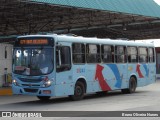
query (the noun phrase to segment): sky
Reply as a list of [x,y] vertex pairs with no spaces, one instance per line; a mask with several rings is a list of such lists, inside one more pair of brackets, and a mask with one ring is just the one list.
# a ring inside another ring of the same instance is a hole
[[[160,47],[160,39],[152,39],[148,40],[143,40],[141,41],[148,43],[152,43],[150,42],[154,43],[155,47]],[[160,0],[153,0],[159,5],[160,5]]]
[[160,0],[153,0],[159,5],[160,5]]

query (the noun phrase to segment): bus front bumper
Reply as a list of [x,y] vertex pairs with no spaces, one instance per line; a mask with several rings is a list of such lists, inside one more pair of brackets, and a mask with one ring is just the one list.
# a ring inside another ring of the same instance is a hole
[[53,86],[51,87],[52,86],[44,88],[39,88],[25,87],[25,88],[18,86],[12,85],[12,90],[13,94],[27,95],[38,96],[54,96],[54,93]]

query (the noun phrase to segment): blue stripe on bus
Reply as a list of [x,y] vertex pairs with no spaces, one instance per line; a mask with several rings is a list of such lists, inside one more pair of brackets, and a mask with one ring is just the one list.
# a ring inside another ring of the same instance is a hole
[[113,64],[107,64],[110,68],[114,74],[116,78],[117,82],[115,85],[115,87],[120,88],[121,88],[122,80],[118,69],[117,65]]
[[146,64],[143,64],[143,66],[146,72],[146,77],[150,76],[149,75],[149,69],[148,69]]

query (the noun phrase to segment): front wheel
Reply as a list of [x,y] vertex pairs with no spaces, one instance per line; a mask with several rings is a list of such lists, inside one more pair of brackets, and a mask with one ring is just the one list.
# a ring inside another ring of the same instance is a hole
[[74,95],[69,96],[72,100],[77,101],[75,100],[80,100],[84,98],[85,90],[84,84],[82,82],[78,81],[75,86],[74,93]]
[[37,96],[38,99],[42,101],[48,101],[50,98],[50,96]]
[[131,77],[129,81],[129,88],[120,90],[123,91],[121,92],[125,94],[130,93],[134,93],[136,91],[137,83],[135,77]]

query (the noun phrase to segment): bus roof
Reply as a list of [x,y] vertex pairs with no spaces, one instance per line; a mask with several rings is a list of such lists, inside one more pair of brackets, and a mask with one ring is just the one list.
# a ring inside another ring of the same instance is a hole
[[116,39],[105,38],[101,39],[103,38],[89,37],[74,36],[68,35],[62,35],[52,34],[50,35],[32,35],[20,36],[17,38],[28,37],[53,37],[55,40],[55,42],[68,42],[73,43],[71,42],[78,43],[85,43],[100,44],[118,45],[131,46],[141,46],[154,47],[154,44],[152,43],[145,43],[140,41],[140,42],[131,41],[119,39],[114,40]]
[[90,38],[78,36],[78,37],[73,36],[59,35],[57,37],[57,41],[60,42],[64,42],[68,41],[66,42],[82,43],[86,43],[101,44],[105,44],[114,45],[118,45],[133,46],[143,46],[154,47],[154,44],[152,43],[145,43],[140,41],[138,42],[125,40],[119,39],[114,40],[114,39],[105,38],[101,39],[103,38],[90,37]]

